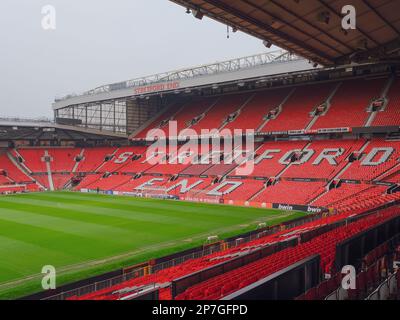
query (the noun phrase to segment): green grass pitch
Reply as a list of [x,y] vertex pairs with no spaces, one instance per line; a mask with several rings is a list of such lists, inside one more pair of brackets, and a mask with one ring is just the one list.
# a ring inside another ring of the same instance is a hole
[[67,192],[53,192],[6,196],[0,197],[0,299],[15,298],[41,290],[41,270],[44,265],[54,265],[57,271],[57,285],[85,278],[175,252],[202,244],[209,235],[218,235],[221,239],[255,229],[261,221],[271,225],[299,217],[305,213],[183,202],[167,200],[142,199]]

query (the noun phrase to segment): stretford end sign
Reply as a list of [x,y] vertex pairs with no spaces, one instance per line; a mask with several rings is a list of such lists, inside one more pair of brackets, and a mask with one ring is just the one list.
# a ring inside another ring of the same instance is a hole
[[180,88],[180,82],[175,81],[177,82],[169,82],[156,84],[140,87],[134,89],[135,95],[138,95],[152,93],[164,91],[175,90]]

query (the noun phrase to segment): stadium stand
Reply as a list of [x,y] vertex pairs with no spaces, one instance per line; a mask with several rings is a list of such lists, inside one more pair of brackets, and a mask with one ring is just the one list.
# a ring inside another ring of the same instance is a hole
[[52,178],[55,190],[60,190],[64,189],[64,188],[71,179],[72,177],[72,175],[68,174],[62,174],[54,173],[53,175],[52,173]]
[[248,94],[235,94],[237,95],[221,96],[218,100],[206,114],[204,118],[196,124],[191,127],[191,129],[195,130],[199,136],[201,134],[201,130],[206,130],[219,129],[224,126],[227,122],[229,116],[234,117],[234,114],[239,111],[239,109],[243,107],[253,99],[254,95]]
[[314,109],[325,102],[333,90],[334,90],[335,84],[323,84],[321,85],[315,85],[299,87],[295,87],[294,91],[286,103],[282,106],[282,110],[275,119],[270,120],[263,129],[263,131],[271,131],[302,130],[307,128],[313,118],[312,118],[311,114]]
[[45,156],[45,149],[40,148],[38,149],[34,149],[30,148],[32,149],[19,149],[17,150],[19,154],[23,158],[24,164],[27,168],[29,168],[31,172],[40,172],[44,173],[47,172],[46,163],[44,160]]
[[[198,101],[194,101],[185,105],[183,109],[178,112],[173,118],[172,120],[177,122],[177,131],[178,135],[180,134],[184,134],[183,129],[190,128],[200,121],[204,116],[207,112],[218,100],[214,98],[206,98]],[[166,132],[167,136],[173,135],[169,130],[169,128],[166,128]]]
[[54,148],[48,150],[48,154],[51,159],[50,163],[52,172],[72,172],[74,167],[76,163],[75,158],[81,153],[81,149],[71,148],[67,149],[61,148],[63,149],[58,149]]
[[367,113],[367,108],[371,102],[372,99],[380,96],[387,79],[376,79],[368,80],[362,79],[345,81],[340,87],[333,98],[331,102],[332,103],[325,115],[321,115],[311,129],[328,128],[351,127],[363,127],[366,123],[371,113]]
[[[314,151],[313,155],[307,163],[299,164],[295,163],[288,168],[281,177],[300,178],[320,178],[330,180],[336,176],[348,163],[348,161],[346,161],[352,152],[358,152],[366,141],[360,140],[331,140],[327,141],[314,141],[306,148]],[[334,156],[329,159],[325,158],[321,158],[321,155]]]
[[377,112],[376,118],[374,120],[372,125],[375,126],[396,125],[400,125],[400,79],[397,78],[392,85],[388,94],[388,104],[384,110]]
[[0,169],[4,170],[8,177],[17,183],[31,182],[32,180],[29,176],[15,166],[8,157],[7,154],[3,153],[4,154],[0,154]]
[[165,130],[165,129],[168,125],[169,121],[173,120],[174,116],[183,108],[182,104],[173,104],[171,107],[171,105],[166,107],[160,116],[159,116],[153,121],[145,128],[136,135],[136,139],[137,138],[145,139],[147,136],[150,130],[155,129],[161,129]]
[[301,182],[287,181],[280,181],[275,184],[267,188],[255,197],[254,201],[264,203],[276,203],[299,204],[306,204],[319,195],[325,191],[325,183],[321,182],[305,183]]
[[[297,151],[299,152],[305,148],[309,144],[304,141],[280,141],[278,142],[268,142],[263,144],[261,148],[256,151],[255,160],[255,167],[253,172],[251,175],[255,177],[277,177],[283,170],[287,168],[290,163],[291,156]],[[283,163],[277,161],[287,155],[287,162]]]
[[291,248],[286,249],[262,259],[221,275],[213,278],[191,287],[182,294],[176,297],[177,299],[216,300],[228,295],[284,268],[307,257],[317,254],[321,255],[321,269],[326,273],[331,274],[335,258],[336,248],[336,244],[355,235],[396,215],[398,212],[390,211],[384,214],[372,216],[333,230],[315,238],[308,242],[303,243]]
[[191,299],[195,300],[204,299],[214,300],[219,299],[264,277],[316,253],[321,255],[321,268],[325,273],[336,274],[334,266],[336,244],[368,229],[399,214],[398,208],[393,208],[363,217],[353,222],[335,225],[347,216],[333,216],[323,218],[297,226],[242,244],[237,244],[230,248],[198,258],[190,259],[175,266],[160,270],[150,275],[140,276],[136,278],[111,287],[78,297],[73,295],[69,300],[84,300],[88,299],[99,300],[117,300],[149,286],[161,286],[160,299],[169,301],[172,297],[169,285],[173,280],[193,273],[253,251],[277,241],[283,241],[326,226],[333,226],[332,230],[297,245],[272,254],[267,257],[199,283],[190,287],[174,299]]
[[[400,141],[380,139],[375,139],[370,142],[368,146],[362,154],[361,159],[357,160],[342,174],[340,178],[343,179],[358,180],[371,181],[378,178],[386,172],[398,164],[398,160],[400,157]],[[368,159],[368,155],[372,156],[372,158]]]
[[96,172],[97,169],[104,163],[106,156],[111,155],[115,152],[116,148],[107,148],[102,147],[98,148],[85,148],[83,151],[83,156],[82,161],[80,161],[76,170],[76,172]]
[[239,114],[234,121],[227,124],[224,128],[233,131],[236,129],[249,130],[250,129],[257,131],[264,127],[266,121],[265,119],[272,110],[280,106],[284,101],[291,91],[288,89],[279,89],[277,90],[268,90],[261,92],[257,93],[255,97],[241,109]]
[[142,157],[144,152],[146,151],[146,147],[135,146],[137,147],[125,147],[117,149],[113,154],[113,157],[107,161],[100,167],[99,166],[98,172],[118,172],[122,171],[125,167],[134,165],[137,162],[132,160],[135,158],[133,157],[138,156]]
[[[400,272],[388,274],[390,256],[400,259],[400,248],[391,248],[394,232],[399,242],[400,190],[400,100],[398,21],[399,0],[363,1],[357,9],[365,13],[357,16],[358,29],[340,32],[340,1],[303,1],[289,1],[286,6],[277,1],[200,1],[180,0],[176,1],[197,18],[210,17],[225,24],[230,29],[246,32],[263,40],[266,47],[281,46],[288,50],[268,53],[106,85],[81,94],[74,94],[54,100],[54,121],[35,121],[23,124],[14,118],[0,125],[0,194],[63,190],[123,196],[156,198],[263,208],[277,210],[286,217],[289,211],[303,211],[305,216],[273,226],[257,222],[258,226],[240,225],[247,233],[220,240],[220,235],[206,235],[201,246],[160,258],[149,255],[149,261],[104,275],[104,281],[83,280],[85,287],[62,292],[56,298],[75,300],[125,300],[149,289],[157,289],[161,300],[213,300],[222,299],[311,257],[319,258],[318,284],[300,295],[296,300],[332,299],[373,299],[389,293],[390,298],[399,300]],[[254,154],[238,163],[224,163],[222,145],[197,155],[186,150],[166,152],[152,148],[151,142],[167,142],[167,148],[181,146],[211,128],[220,130],[211,137],[205,137],[208,143],[227,141],[229,132],[238,129],[256,131],[247,135],[235,132],[247,149],[247,138],[254,138]],[[357,270],[357,288],[343,294],[340,284],[341,278],[339,261],[345,254],[356,256],[362,267]],[[180,278],[206,271],[215,268],[205,277],[186,282],[184,290],[176,292],[176,283]],[[373,239],[362,239],[361,249],[351,245],[341,252],[342,245],[374,231]],[[161,203],[159,209],[164,211],[166,201],[144,201],[142,213],[151,212],[153,203]],[[165,135],[167,140],[147,137],[152,129],[160,129],[159,136]],[[173,242],[185,241],[185,248],[199,239],[164,239]],[[169,126],[171,121],[176,121],[179,140]],[[216,265],[232,263],[228,271],[223,268],[216,272]],[[254,164],[254,170],[243,174],[240,168]],[[251,255],[265,249],[267,253],[254,259]],[[101,257],[104,262],[118,257]],[[359,252],[371,245],[371,252]],[[391,292],[390,280],[398,292]],[[176,227],[175,221],[168,221],[168,226]],[[235,264],[242,257],[245,263]],[[145,243],[148,230],[143,231]]]

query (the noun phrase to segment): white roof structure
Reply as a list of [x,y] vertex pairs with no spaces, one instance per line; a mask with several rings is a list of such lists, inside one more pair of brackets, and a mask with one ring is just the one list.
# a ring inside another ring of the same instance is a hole
[[112,84],[105,85],[80,94],[71,94],[64,97],[56,98],[52,108],[55,110],[61,109],[69,106],[100,101],[114,100],[129,97],[140,96],[148,94],[162,93],[168,91],[183,91],[186,89],[251,78],[261,77],[301,71],[313,68],[308,61],[295,55],[293,55],[283,50],[278,50],[271,52],[263,53],[216,63],[162,73]]

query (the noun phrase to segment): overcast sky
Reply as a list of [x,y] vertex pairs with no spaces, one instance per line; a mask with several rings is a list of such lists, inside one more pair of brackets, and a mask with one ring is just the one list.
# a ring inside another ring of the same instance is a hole
[[[141,76],[258,53],[265,51],[261,41],[239,32],[226,39],[226,26],[206,18],[201,21],[185,13],[185,9],[167,0],[0,0],[0,116],[38,117],[43,116],[52,117],[51,104],[56,96],[85,91],[104,84],[122,81]],[[42,8],[46,5],[53,5],[56,10],[56,30],[46,32],[42,27]]]

